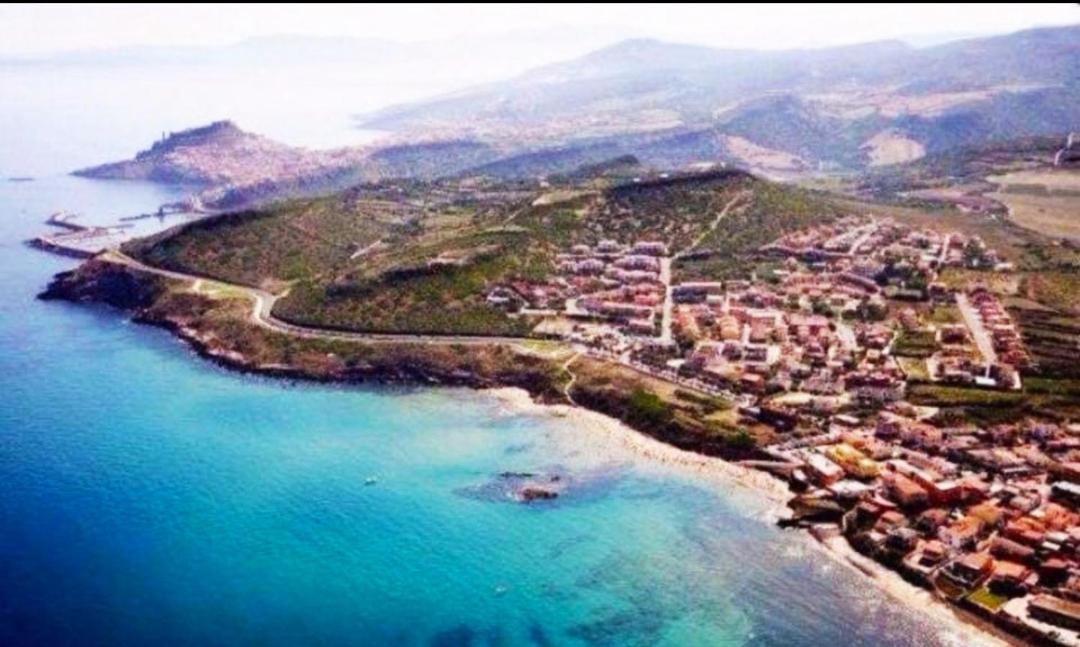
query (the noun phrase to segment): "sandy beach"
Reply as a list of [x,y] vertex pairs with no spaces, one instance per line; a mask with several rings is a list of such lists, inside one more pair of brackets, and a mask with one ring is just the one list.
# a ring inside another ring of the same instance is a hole
[[[726,493],[734,488],[744,489],[766,499],[775,509],[779,518],[788,512],[787,503],[791,496],[787,484],[765,472],[746,467],[718,458],[706,456],[674,447],[636,431],[615,418],[580,407],[562,404],[548,405],[536,403],[525,390],[510,387],[485,390],[484,393],[494,396],[515,412],[558,417],[567,421],[567,428],[583,432],[574,436],[574,443],[583,452],[588,452],[602,460],[637,459],[636,465],[644,469],[658,469],[694,477],[697,484],[705,482],[723,488]],[[641,463],[640,458],[649,459]]]
[[[734,489],[742,490],[761,501],[765,519],[774,523],[788,514],[787,503],[792,494],[784,482],[764,472],[670,446],[634,430],[618,420],[597,412],[568,405],[547,405],[536,403],[525,390],[514,388],[498,388],[484,391],[500,401],[510,412],[554,416],[567,420],[566,429],[574,432],[574,445],[600,461],[633,461],[636,468],[690,477],[698,484],[706,484],[730,495]],[[957,609],[938,599],[930,592],[906,581],[897,573],[854,550],[843,536],[818,539],[809,532],[801,532],[809,544],[818,547],[822,554],[872,580],[875,586],[892,598],[927,615],[938,626],[943,644],[986,647],[1025,644],[1008,636],[982,619]]]
[[1009,636],[986,621],[936,598],[930,591],[918,587],[903,579],[898,573],[854,550],[845,538],[839,535],[818,540],[810,534],[806,533],[823,552],[847,567],[855,570],[872,580],[877,588],[893,598],[913,608],[917,608],[938,624],[942,641],[947,644],[980,646],[1023,645],[1024,643]]

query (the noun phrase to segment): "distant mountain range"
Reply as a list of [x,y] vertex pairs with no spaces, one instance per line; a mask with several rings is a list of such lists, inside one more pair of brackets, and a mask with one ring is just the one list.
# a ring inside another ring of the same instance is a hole
[[0,67],[22,68],[43,67],[100,68],[150,67],[168,71],[184,67],[258,68],[264,74],[275,68],[307,69],[322,74],[325,68],[351,70],[354,78],[391,78],[407,74],[435,84],[439,90],[503,78],[551,61],[578,55],[619,40],[625,34],[612,28],[579,26],[558,26],[527,30],[409,42],[376,38],[330,37],[281,34],[251,38],[233,44],[209,46],[143,45],[101,49],[76,50],[45,54],[0,56]]
[[234,209],[284,197],[293,197],[333,191],[361,182],[393,177],[431,178],[456,174],[491,162],[506,154],[497,148],[471,140],[421,142],[319,150],[290,146],[241,129],[235,123],[226,120],[165,135],[149,148],[139,152],[131,159],[107,163],[74,171],[74,175],[90,178],[140,180],[191,186],[197,199],[192,206],[214,209]]
[[[141,179],[197,185],[203,206],[228,210],[287,196],[327,192],[355,183],[393,177],[434,178],[459,175],[523,178],[567,174],[614,159],[633,159],[643,169],[675,169],[699,162],[728,162],[768,176],[781,177],[822,170],[855,170],[885,166],[1019,137],[1053,135],[1080,130],[1080,26],[1034,30],[919,49],[895,41],[820,50],[776,52],[725,50],[644,40],[626,41],[567,62],[542,67],[513,79],[414,104],[388,108],[362,118],[362,127],[394,131],[385,141],[362,147],[309,151],[245,132],[228,121],[171,134],[130,160],[76,171],[85,176]],[[335,50],[357,53],[358,43],[318,46],[322,54],[336,59]]]
[[1062,133],[1080,126],[1080,26],[1028,30],[1004,36],[963,40],[921,49],[895,41],[825,49],[770,52],[722,49],[631,39],[567,62],[541,67],[511,79],[413,104],[391,107],[359,118],[362,127],[456,139],[467,138],[519,150],[512,168],[535,170],[519,156],[557,157],[583,163],[619,154],[635,154],[648,164],[725,159],[754,169],[783,174],[821,168],[855,169],[908,161],[932,153],[1018,136]]

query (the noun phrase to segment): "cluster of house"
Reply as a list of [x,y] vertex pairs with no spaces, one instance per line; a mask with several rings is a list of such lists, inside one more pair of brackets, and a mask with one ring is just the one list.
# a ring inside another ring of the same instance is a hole
[[825,269],[864,279],[866,284],[885,284],[887,294],[893,298],[920,300],[936,293],[947,294],[947,289],[935,280],[937,272],[946,267],[962,267],[1008,271],[1012,266],[1002,261],[995,250],[988,248],[979,237],[909,227],[887,218],[866,220],[852,216],[827,225],[789,234],[761,248],[762,253],[785,258],[800,259],[818,272]]
[[546,282],[515,282],[493,286],[487,293],[487,302],[511,310],[527,308],[544,311],[548,314],[609,324],[611,332],[637,336],[654,336],[658,333],[659,315],[665,299],[667,287],[662,280],[662,263],[666,261],[669,253],[666,243],[651,241],[639,241],[627,246],[612,240],[603,240],[594,246],[579,243],[555,258],[557,274]]
[[[978,287],[957,293],[935,282],[940,268],[997,258],[976,238],[909,228],[884,219],[851,219],[788,235],[760,250],[771,275],[743,280],[670,282],[670,253],[662,242],[580,244],[557,256],[558,275],[549,282],[498,286],[531,307],[547,307],[561,319],[599,322],[594,351],[681,384],[738,398],[738,415],[781,432],[783,441],[765,448],[807,498],[829,504],[852,544],[909,576],[1030,635],[1059,640],[1080,626],[1080,426],[1031,423],[984,428],[930,424],[924,411],[903,400],[910,374],[896,355],[903,334],[908,351],[926,349],[927,379],[986,387],[1019,384],[1017,372],[1028,360],[1014,323],[994,294]],[[932,306],[959,312],[941,324],[923,316]],[[897,303],[909,297],[926,303]]]
[[996,295],[982,287],[976,287],[968,292],[967,298],[974,308],[981,323],[989,335],[998,361],[1019,368],[1027,366],[1030,359],[1024,347],[1020,333],[1012,319]]
[[[896,299],[931,300],[935,303],[947,303],[958,297],[936,278],[943,267],[955,266],[1009,269],[978,237],[909,228],[887,220],[873,220],[867,225],[856,219],[847,219],[839,223],[789,235],[763,248],[767,253],[784,255],[783,269],[776,271],[786,303],[805,309],[809,301],[817,310],[837,312],[842,316],[862,308],[885,309],[885,296]],[[978,320],[978,335],[985,335],[995,353],[982,355],[973,343],[973,336],[966,323],[931,326],[926,332],[934,335],[939,348],[927,362],[929,380],[994,388],[1020,388],[1020,370],[1030,362],[1018,330],[995,294],[978,286],[966,295]],[[907,307],[894,316],[901,328],[918,329],[918,317]]]
[[762,251],[774,250],[783,255],[812,257],[822,259],[842,257],[864,252],[888,243],[895,238],[888,230],[891,223],[887,221],[876,221],[866,222],[862,219],[853,217],[839,220],[832,223],[790,233],[763,247]]
[[[924,330],[912,307],[898,308],[889,298],[912,296],[942,304],[960,298],[935,281],[942,266],[967,263],[974,246],[980,258],[996,255],[974,237],[911,228],[888,219],[850,218],[790,234],[758,250],[764,258],[780,258],[768,264],[770,276],[739,280],[670,282],[670,251],[662,241],[638,241],[629,245],[606,239],[594,245],[577,244],[556,257],[558,273],[545,282],[514,282],[489,289],[488,302],[510,309],[524,308],[571,322],[551,334],[590,345],[617,357],[630,350],[632,358],[714,389],[758,395],[792,391],[810,395],[813,407],[830,409],[854,400],[885,403],[902,399],[911,371],[893,357],[892,346],[900,329],[932,335],[934,344],[920,379],[994,388],[1020,387],[1019,370],[1028,362],[1019,333],[999,301],[988,291],[974,288],[968,296],[980,330],[970,329],[971,321],[934,325]],[[976,337],[991,339],[998,356],[984,358],[975,345]],[[579,334],[583,320],[597,324]]]
[[[890,352],[897,329],[917,327],[919,319],[910,308],[890,308],[888,298],[917,290],[923,300],[932,294],[938,270],[945,265],[964,264],[973,245],[982,257],[993,254],[976,238],[911,228],[888,219],[848,219],[787,235],[759,250],[766,257],[781,257],[766,280],[688,281],[669,285],[665,265],[671,261],[666,244],[644,240],[628,245],[611,240],[576,245],[556,257],[558,274],[546,283],[502,284],[489,291],[488,300],[499,305],[528,307],[571,320],[600,322],[605,326],[591,332],[591,341],[616,355],[629,348],[657,362],[656,368],[724,390],[755,394],[795,391],[815,396],[814,406],[837,406],[837,397],[882,403],[902,399],[907,377]],[[973,290],[970,301],[1001,354],[988,368],[972,344],[973,334],[964,322],[934,327],[938,348],[927,364],[929,379],[982,386],[1019,385],[1017,370],[1026,360],[1018,333],[999,302],[987,291]],[[661,326],[666,307],[670,315],[670,335],[665,336]],[[653,352],[659,341],[667,353]]]
[[757,394],[796,391],[831,398],[846,393],[855,398],[884,402],[899,399],[904,393],[904,379],[884,350],[893,334],[885,327],[859,324],[854,328],[844,322],[813,312],[808,304],[793,302],[786,292],[737,280],[724,283],[696,283],[673,286],[675,337],[691,348],[679,366],[680,373],[737,391]]
[[768,280],[684,283],[672,286],[675,337],[686,346],[693,346],[680,370],[731,388],[756,393],[794,391],[821,397],[811,401],[817,406],[827,405],[826,396],[841,396],[884,404],[903,398],[906,378],[889,352],[898,322],[888,320],[889,308],[882,285],[889,285],[890,273],[907,263],[913,271],[931,273],[925,282],[928,286],[941,263],[959,262],[966,239],[930,231],[916,231],[888,220],[847,219],[828,225],[793,233],[760,249],[765,255],[783,258]]
[[800,257],[812,261],[827,261],[854,257],[869,258],[877,256],[902,258],[913,264],[938,265],[963,264],[965,246],[976,240],[956,233],[943,234],[929,229],[915,229],[886,218],[874,218],[848,217],[832,223],[789,234],[763,247],[763,252],[774,252],[782,256]]
[[789,476],[806,492],[802,497],[834,503],[845,533],[857,549],[899,569],[905,576],[1032,636],[1061,640],[1080,628],[1080,467],[1080,426],[1033,422],[982,429],[974,427],[942,428],[886,409],[868,420],[849,419],[807,442],[794,442],[768,450],[779,460],[794,467]]
[[[1020,370],[1028,366],[1030,361],[1019,330],[996,296],[984,288],[978,285],[965,293],[956,295],[961,308],[968,308],[972,322],[937,325],[935,331],[938,349],[926,361],[932,379],[943,383],[991,388],[1014,389],[1022,388]],[[978,337],[983,341],[978,347]]]
[[619,331],[633,335],[652,336],[657,334],[659,314],[666,296],[666,288],[661,275],[661,263],[668,255],[667,244],[654,241],[638,241],[627,247],[611,240],[602,240],[594,248],[583,244],[575,245],[568,253],[557,256],[558,269],[569,285],[566,315],[609,322]]
[[[782,441],[765,448],[807,498],[830,505],[853,546],[898,568],[902,573],[1029,636],[1080,644],[1080,425],[1031,423],[984,428],[930,424],[924,411],[903,400],[910,375],[907,361],[925,348],[926,379],[976,386],[1019,386],[1018,372],[1029,360],[1015,325],[997,297],[980,286],[956,292],[936,282],[938,271],[948,265],[972,266],[997,257],[976,238],[913,229],[884,219],[849,219],[787,236],[759,250],[771,275],[744,280],[669,282],[669,251],[661,242],[579,244],[557,258],[559,273],[550,283],[503,286],[529,304],[548,306],[562,318],[601,322],[596,351],[678,383],[738,398],[738,415],[778,431]],[[934,309],[951,309],[957,316],[933,319],[922,315]],[[907,354],[897,360],[902,335]],[[897,302],[909,298],[924,304]]]

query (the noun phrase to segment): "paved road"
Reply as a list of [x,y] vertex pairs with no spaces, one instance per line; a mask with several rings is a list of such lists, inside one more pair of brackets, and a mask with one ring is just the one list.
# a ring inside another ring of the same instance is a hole
[[299,325],[283,321],[272,314],[273,306],[285,293],[276,295],[264,290],[186,273],[178,272],[147,265],[118,251],[110,251],[101,256],[103,260],[123,265],[140,271],[181,281],[202,282],[211,281],[243,293],[253,301],[251,321],[264,328],[301,337],[345,341],[358,341],[368,343],[413,343],[447,345],[478,344],[519,344],[528,340],[520,337],[441,335],[398,333],[370,333],[341,331],[313,326]]
[[660,258],[660,280],[664,287],[665,292],[661,318],[661,328],[660,339],[663,344],[671,344],[673,339],[672,334],[673,302],[671,280],[671,275],[672,257]]
[[672,266],[673,262],[698,246],[710,234],[715,230],[733,207],[741,200],[749,195],[749,191],[742,191],[729,200],[710,224],[708,228],[684,249],[669,257],[660,258],[660,280],[664,287],[664,300],[661,313],[661,328],[658,340],[664,344],[673,344],[672,323],[674,305],[672,295]]
[[988,364],[997,363],[997,356],[990,335],[983,325],[977,313],[965,294],[959,291],[956,295],[956,302],[967,325],[972,334],[974,342]]
[[358,248],[350,257],[350,260],[354,260],[358,258],[366,255],[379,246],[383,244],[382,239],[379,239],[362,248]]
[[864,231],[859,236],[852,244],[846,256],[852,257],[856,256],[858,248],[876,231],[877,227],[876,223],[873,222],[863,227]]
[[577,379],[577,375],[570,369],[571,364],[579,358],[581,354],[580,352],[575,352],[572,356],[567,359],[562,366],[562,369],[569,373],[570,379],[564,387],[563,391],[565,397],[570,404],[575,405],[577,404],[572,395],[572,389]]
[[951,241],[951,234],[946,234],[944,237],[941,250],[938,259],[938,269],[944,268],[948,256],[949,248]]

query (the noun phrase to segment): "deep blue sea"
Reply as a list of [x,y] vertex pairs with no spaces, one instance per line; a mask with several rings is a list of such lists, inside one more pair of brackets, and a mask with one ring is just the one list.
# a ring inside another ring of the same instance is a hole
[[[47,121],[35,132],[33,108],[0,100],[0,147],[6,176],[49,169],[26,184],[0,180],[0,645],[906,645],[971,644],[972,635],[946,627],[878,592],[864,576],[828,558],[801,533],[776,529],[767,500],[742,488],[703,483],[620,450],[604,455],[569,418],[516,411],[490,395],[461,390],[315,386],[228,373],[200,359],[163,331],[131,324],[123,313],[101,307],[39,302],[34,297],[53,274],[75,264],[23,246],[52,211],[70,208],[99,223],[146,211],[176,196],[174,190],[142,184],[81,180],[61,174],[92,156],[55,132]],[[505,471],[560,473],[573,485],[554,503],[523,507],[500,496],[498,474]],[[144,143],[137,128],[117,143],[125,116],[105,113],[85,118],[86,128],[102,127],[100,149],[133,151]],[[81,119],[77,97],[68,97],[69,119]],[[78,141],[96,141],[92,129]]]

